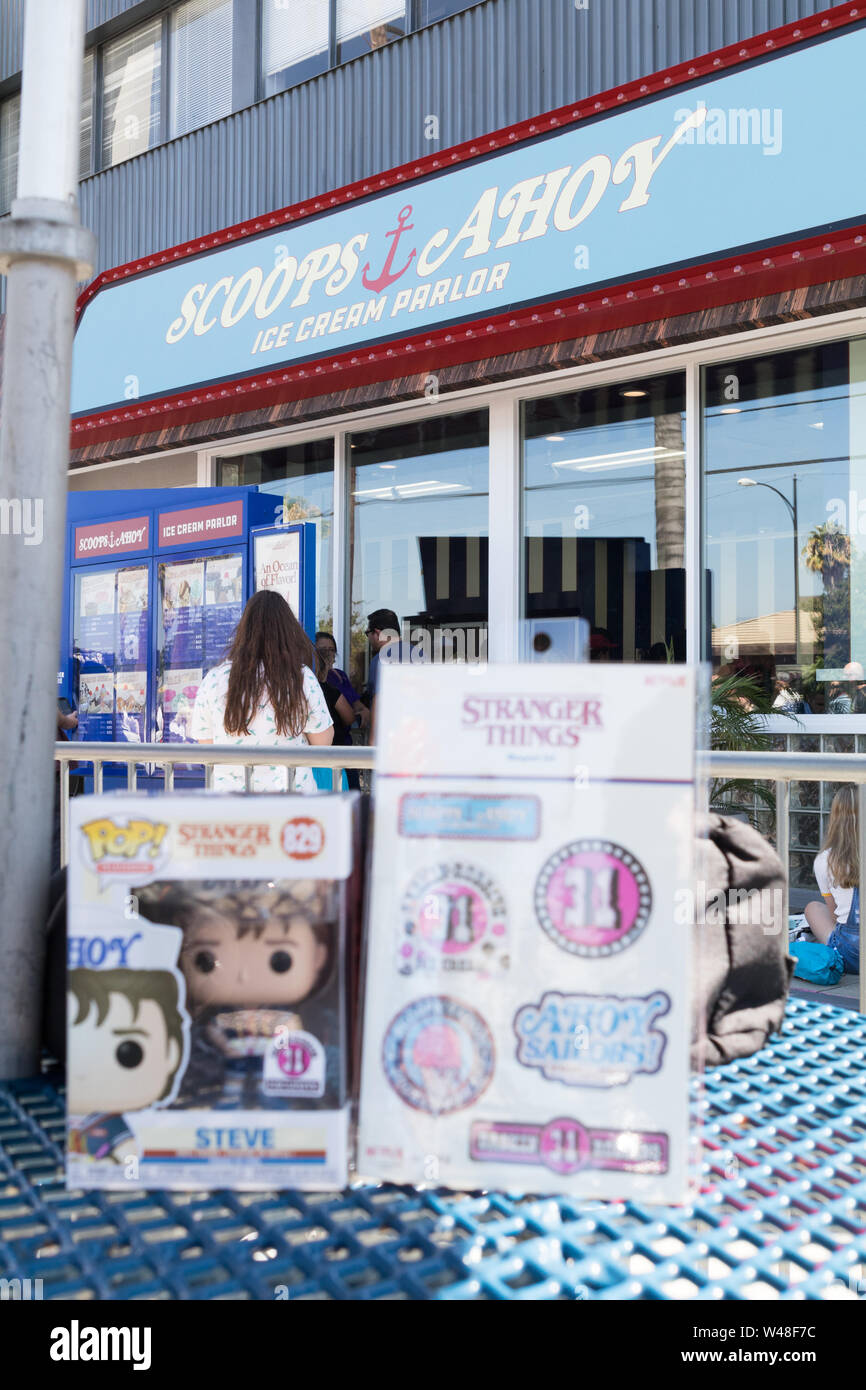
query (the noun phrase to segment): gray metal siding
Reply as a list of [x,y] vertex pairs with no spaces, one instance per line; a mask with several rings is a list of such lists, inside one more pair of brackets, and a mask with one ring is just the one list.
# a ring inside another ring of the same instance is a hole
[[[311,81],[85,180],[81,186],[82,219],[98,234],[100,270],[322,192],[652,72],[751,35],[832,7],[831,0],[589,0],[588,9],[576,9],[574,0],[490,0]],[[89,0],[88,27],[128,7],[122,0]],[[12,51],[17,5],[6,0],[0,54]],[[425,118],[432,115],[440,120],[439,142],[425,140]]]
[[20,71],[22,60],[24,0],[3,0],[0,9],[0,81]]

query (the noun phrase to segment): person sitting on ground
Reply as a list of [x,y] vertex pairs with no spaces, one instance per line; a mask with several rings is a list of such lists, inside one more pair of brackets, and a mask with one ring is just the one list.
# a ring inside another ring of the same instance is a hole
[[844,960],[846,971],[859,973],[859,928],[846,928],[851,910],[855,891],[859,883],[859,861],[857,795],[855,786],[844,786],[833,797],[828,829],[823,848],[815,859],[814,870],[819,889],[824,899],[824,903],[810,902],[805,909],[805,917],[816,940],[837,949]]

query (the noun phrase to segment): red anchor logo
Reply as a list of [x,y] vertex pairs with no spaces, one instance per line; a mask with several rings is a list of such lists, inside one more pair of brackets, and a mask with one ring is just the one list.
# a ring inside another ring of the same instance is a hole
[[414,224],[406,223],[412,212],[412,205],[407,205],[399,212],[397,220],[398,226],[384,235],[392,241],[381,273],[375,281],[367,278],[371,267],[368,260],[362,271],[362,282],[365,287],[376,293],[380,292],[403,275],[416,255],[416,248],[412,250],[405,264],[400,271],[391,274],[391,271],[398,243],[404,231],[412,229]]

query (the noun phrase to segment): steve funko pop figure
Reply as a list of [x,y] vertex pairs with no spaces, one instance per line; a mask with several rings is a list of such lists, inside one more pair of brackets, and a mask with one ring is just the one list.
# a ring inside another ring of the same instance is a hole
[[180,1010],[178,980],[169,970],[98,969],[73,969],[69,975],[70,1040],[68,1066],[69,1152],[86,1159],[119,1162],[137,1151],[133,1137],[123,1113],[144,1110],[169,1097],[184,1051],[184,1021]]
[[184,936],[179,964],[186,982],[187,1005],[192,1021],[190,1059],[176,1105],[220,1109],[281,1108],[264,1083],[265,1059],[280,1043],[306,1029],[321,1040],[330,1073],[334,1064],[330,1043],[337,1027],[334,1009],[324,1001],[332,975],[336,904],[334,884],[325,881],[295,880],[274,884],[232,881],[155,883],[137,892],[139,913],[155,922],[181,927]]

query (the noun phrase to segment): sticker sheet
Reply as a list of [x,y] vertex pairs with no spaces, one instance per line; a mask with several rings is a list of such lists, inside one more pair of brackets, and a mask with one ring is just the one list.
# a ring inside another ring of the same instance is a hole
[[375,838],[368,908],[358,1174],[382,1180],[666,1201],[682,1200],[688,1188],[688,1107],[691,941],[684,905],[693,891],[696,677],[691,668],[588,666],[390,666],[383,670],[377,717],[380,753],[375,782]]
[[69,875],[68,988],[67,1182],[70,1188],[334,1188],[347,1182],[349,1126],[349,966],[355,932],[357,796],[249,796],[194,793],[160,798],[124,795],[84,796],[73,803]]

